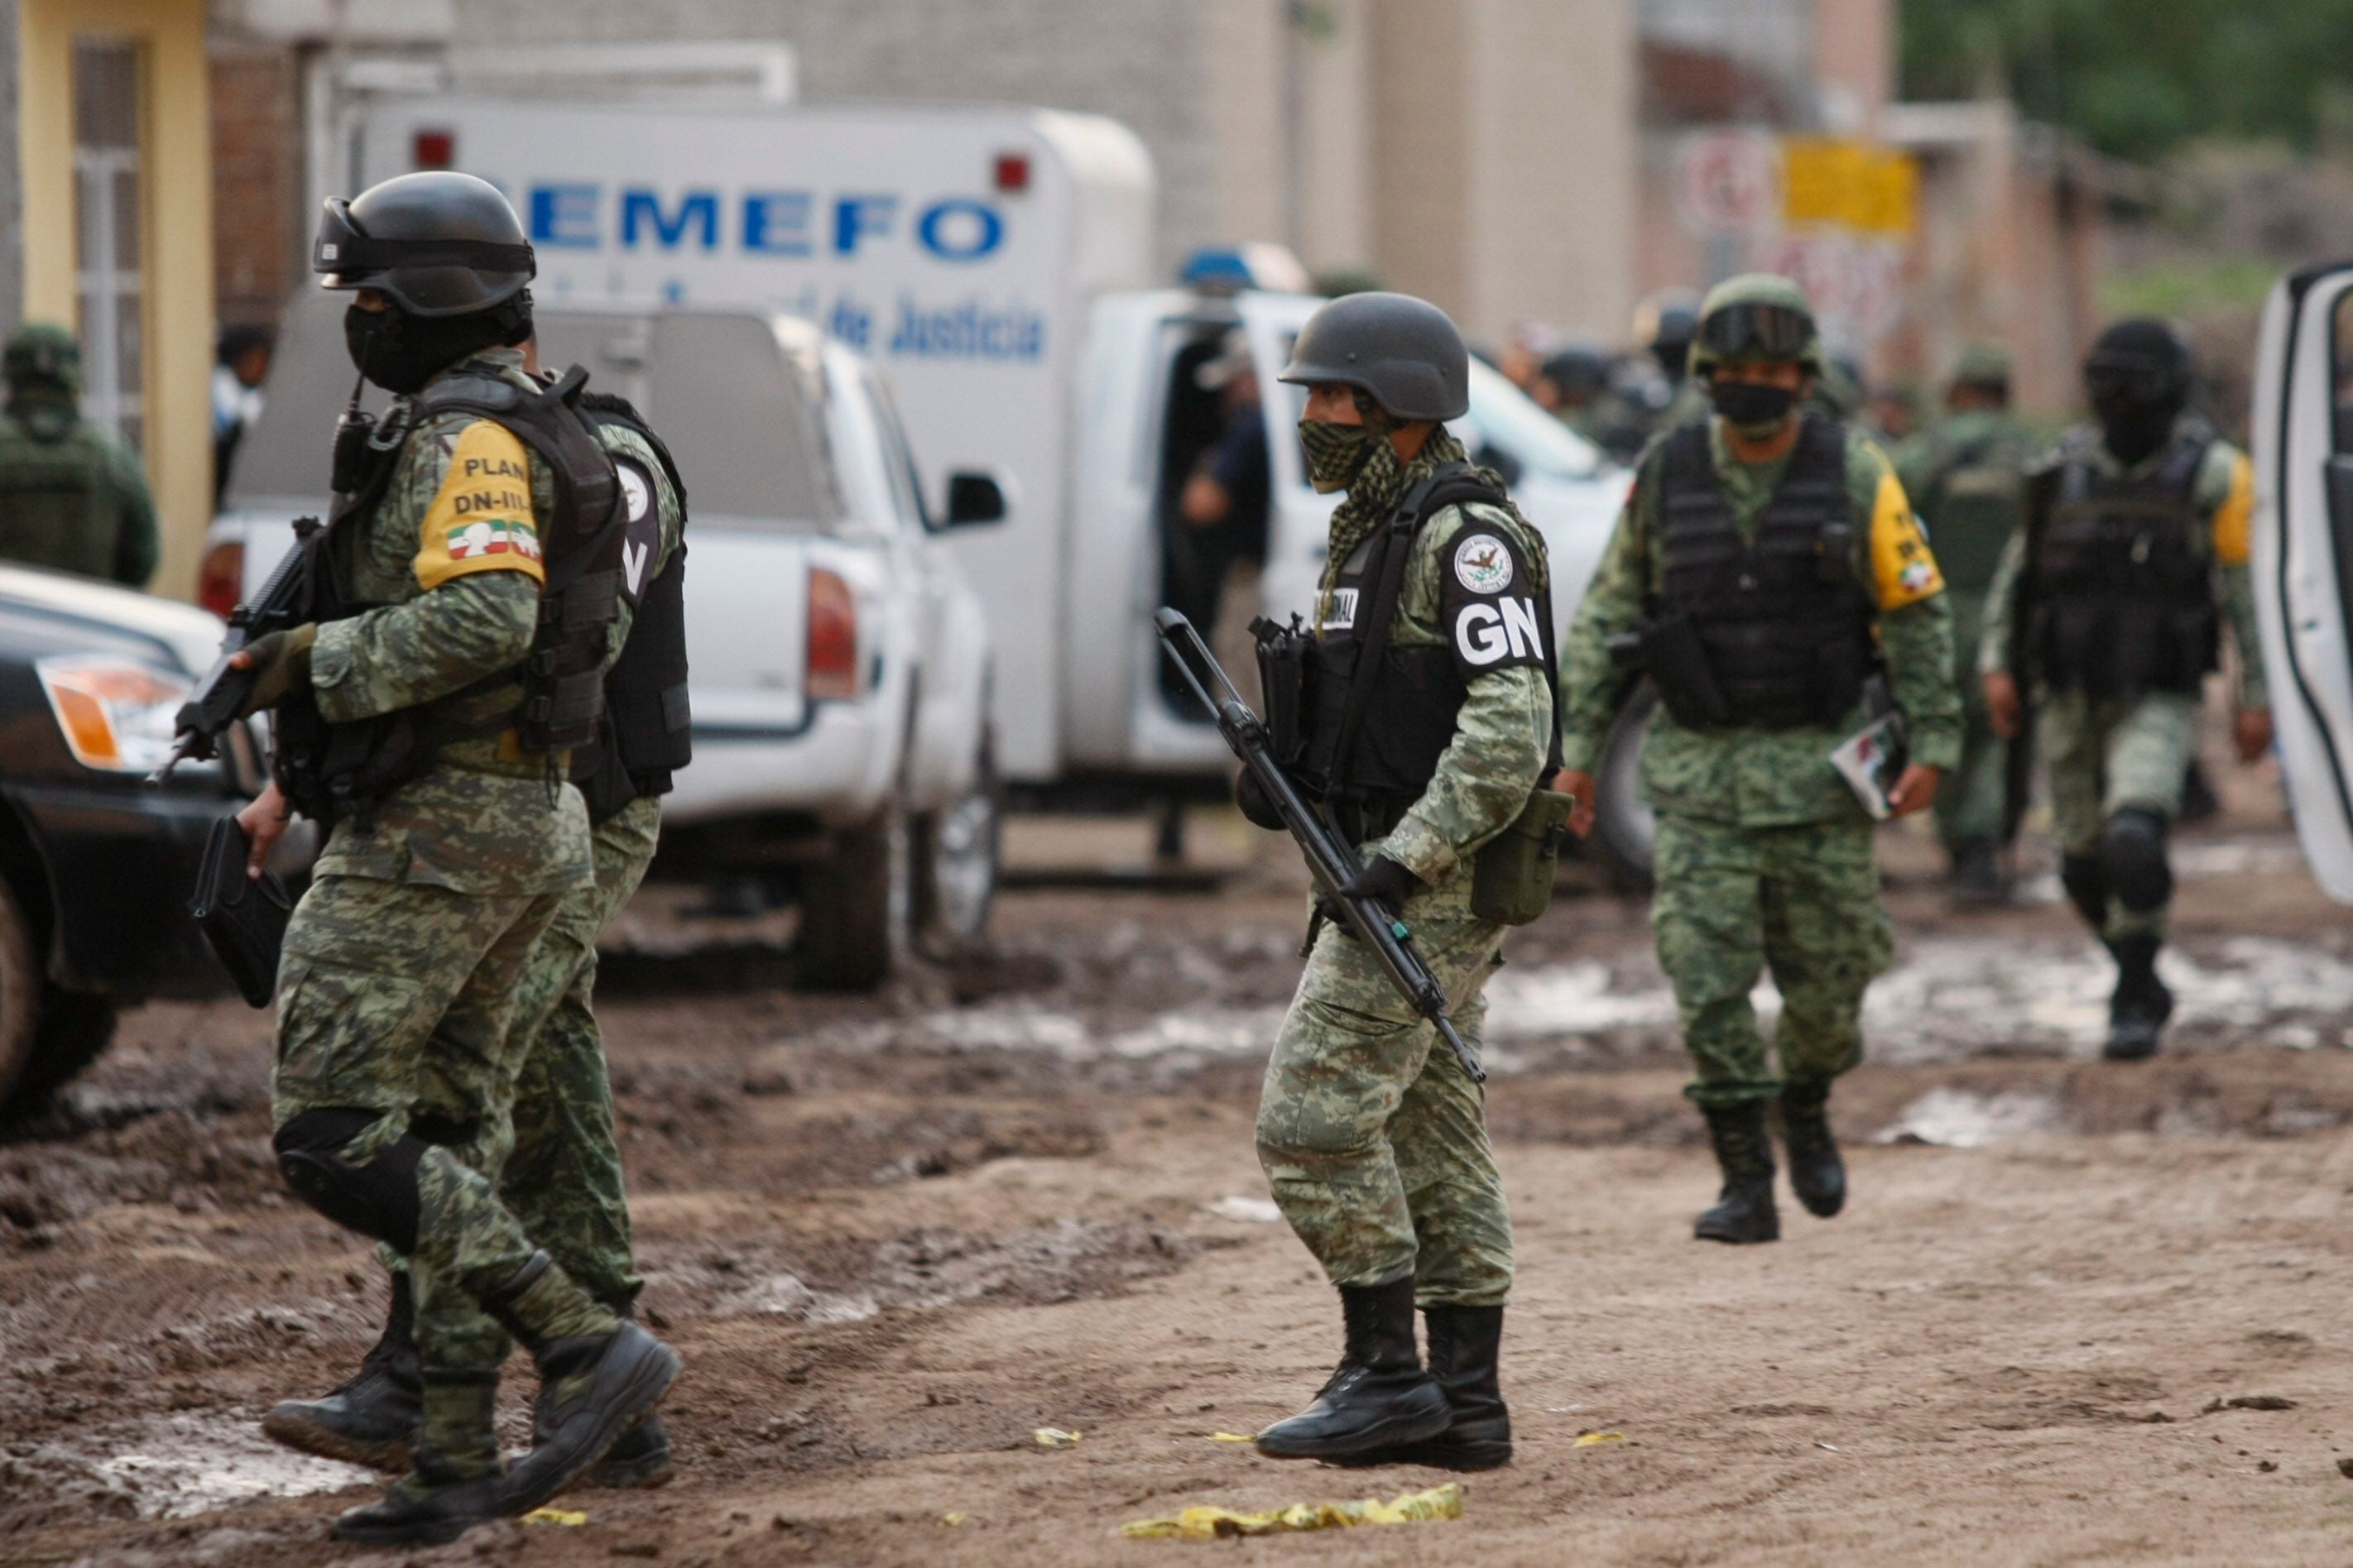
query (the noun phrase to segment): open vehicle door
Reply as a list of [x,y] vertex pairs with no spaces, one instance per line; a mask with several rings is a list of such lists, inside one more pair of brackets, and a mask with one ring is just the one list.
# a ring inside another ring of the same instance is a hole
[[2353,639],[2348,639],[2353,615],[2353,260],[2310,267],[2283,279],[2271,294],[2263,321],[2256,377],[2253,434],[2256,500],[2253,563],[2261,634],[2279,746],[2303,849],[2325,891],[2339,902],[2353,902]]

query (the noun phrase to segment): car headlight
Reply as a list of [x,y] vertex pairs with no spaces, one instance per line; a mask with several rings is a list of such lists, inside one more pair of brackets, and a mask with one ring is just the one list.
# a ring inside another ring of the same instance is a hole
[[110,656],[64,655],[37,660],[35,668],[69,748],[79,763],[97,771],[149,773],[168,761],[174,741],[176,713],[193,688],[190,679],[131,659]]

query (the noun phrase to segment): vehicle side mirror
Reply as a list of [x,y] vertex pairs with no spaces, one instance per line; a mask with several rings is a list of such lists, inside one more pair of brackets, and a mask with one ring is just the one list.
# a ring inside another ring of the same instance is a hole
[[1007,503],[1001,484],[993,475],[969,471],[949,475],[945,513],[942,526],[951,528],[1001,521],[1007,514]]

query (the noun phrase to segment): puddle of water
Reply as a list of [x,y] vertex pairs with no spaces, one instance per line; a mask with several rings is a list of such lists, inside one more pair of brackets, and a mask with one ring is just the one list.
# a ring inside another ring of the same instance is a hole
[[1873,1141],[1883,1144],[1915,1142],[1954,1148],[1976,1148],[2019,1136],[2060,1129],[2064,1123],[2057,1099],[2048,1094],[2011,1091],[1987,1094],[1940,1087],[1919,1097]]
[[270,1442],[245,1419],[186,1414],[169,1415],[95,1444],[106,1456],[89,1461],[89,1469],[131,1492],[142,1519],[185,1519],[258,1498],[313,1495],[376,1482],[381,1479],[364,1468],[292,1452]]

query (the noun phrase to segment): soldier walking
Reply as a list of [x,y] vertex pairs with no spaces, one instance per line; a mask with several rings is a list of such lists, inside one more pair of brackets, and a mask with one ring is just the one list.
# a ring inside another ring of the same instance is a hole
[[[1831,752],[1871,722],[1882,703],[1905,721],[1911,759],[1886,794],[1895,816],[1927,808],[1960,750],[1944,583],[1892,467],[1873,445],[1801,404],[1824,366],[1805,295],[1783,277],[1747,274],[1717,286],[1704,301],[1691,366],[1715,411],[1652,444],[1569,633],[1563,681],[1565,790],[1578,798],[1577,831],[1590,827],[1597,762],[1628,690],[1611,654],[1636,645],[1663,706],[1641,758],[1641,788],[1658,815],[1654,930],[1696,1071],[1686,1092],[1704,1110],[1724,1180],[1719,1202],[1697,1218],[1696,1237],[1731,1243],[1771,1242],[1779,1233],[1766,1107],[1778,1097],[1793,1188],[1809,1211],[1827,1218],[1843,1206],[1846,1176],[1826,1111],[1832,1081],[1861,1060],[1862,994],[1892,957],[1892,926],[1880,900],[1871,817],[1831,761]],[[1782,997],[1774,1072],[1748,997],[1767,965]]]
[[[685,489],[666,447],[633,407],[620,398],[585,392],[580,398],[616,466],[628,516],[618,629],[625,642],[605,681],[605,709],[596,742],[574,752],[571,775],[587,800],[596,881],[567,893],[521,973],[506,1058],[513,1072],[496,1085],[482,1132],[460,1153],[468,1164],[499,1181],[501,1197],[529,1233],[581,1287],[619,1317],[630,1316],[638,1289],[609,1079],[592,999],[597,936],[641,883],[657,848],[662,797],[691,757],[683,595]],[[418,1324],[406,1259],[394,1253],[388,1321],[354,1376],[321,1399],[281,1401],[262,1420],[263,1432],[290,1447],[397,1472],[407,1468],[422,1421],[421,1364],[470,1365],[494,1374],[509,1351],[507,1336],[463,1296],[442,1291],[431,1320]],[[658,1412],[624,1434],[586,1479],[597,1486],[657,1486],[674,1473],[668,1436]]]
[[2272,728],[2249,571],[2253,486],[2250,461],[2187,406],[2192,364],[2187,344],[2162,321],[2132,318],[2108,327],[2086,358],[2084,375],[2096,422],[2073,430],[2029,483],[2026,513],[1997,571],[1980,658],[1987,709],[1998,731],[2014,737],[2024,725],[2025,690],[2034,693],[2036,745],[2047,763],[2066,894],[2114,958],[2117,972],[2104,1055],[2111,1060],[2144,1059],[2157,1052],[2173,998],[2156,972],[2173,889],[2167,843],[2196,742],[2203,678],[2219,667],[2221,622],[2227,617],[2236,644],[2235,742],[2242,762],[2255,762],[2271,745]]
[[79,404],[82,374],[79,344],[65,327],[39,322],[25,325],[9,338],[0,362],[7,387],[7,405],[0,413],[0,558],[143,588],[155,571],[161,544],[152,495],[136,457],[115,436],[83,418]]
[[540,1372],[539,1442],[510,1475],[493,1433],[498,1355],[426,1344],[412,1468],[380,1500],[336,1521],[338,1537],[381,1545],[447,1542],[480,1521],[534,1509],[588,1469],[658,1405],[680,1368],[677,1355],[598,1300],[541,1247],[465,1151],[499,1131],[519,978],[566,900],[594,884],[586,805],[559,771],[570,749],[593,742],[624,576],[628,489],[569,383],[551,389],[525,373],[516,347],[530,336],[532,253],[513,212],[495,188],[469,175],[438,172],[405,175],[326,206],[312,258],[326,288],[353,292],[344,335],[355,368],[396,398],[381,423],[339,436],[331,524],[312,540],[312,622],[259,639],[237,659],[257,674],[252,707],[276,709],[273,786],[240,816],[261,855],[290,807],[333,826],[286,938],[280,970],[272,1142],[290,1189],[322,1215],[409,1258],[420,1326],[470,1307],[526,1346]]
[[[1315,668],[1303,760],[1292,771],[1365,852],[1358,889],[1398,910],[1447,994],[1461,1037],[1475,1044],[1504,928],[1473,895],[1473,860],[1526,806],[1555,760],[1546,557],[1541,538],[1442,425],[1468,410],[1468,355],[1453,323],[1433,305],[1398,294],[1360,293],[1324,305],[1304,325],[1282,380],[1308,388],[1301,437],[1314,488],[1347,493],[1332,517],[1329,558],[1315,612]],[[1339,1289],[1345,1345],[1336,1371],[1306,1410],[1260,1433],[1259,1451],[1271,1457],[1485,1468],[1508,1463],[1513,1446],[1496,1365],[1514,1258],[1509,1217],[1484,1121],[1484,1091],[1392,986],[1372,953],[1340,923],[1323,922],[1271,1057],[1257,1122],[1258,1150],[1281,1210]],[[1261,826],[1280,826],[1269,805],[1246,784],[1240,804]],[[1417,1302],[1427,1319],[1430,1361],[1426,1371],[1414,1339]],[[1357,668],[1373,671],[1352,700]]]
[[2025,472],[2031,457],[2028,435],[2010,416],[2010,356],[1998,346],[1969,347],[1959,356],[1947,391],[1946,415],[1905,448],[1898,461],[1904,486],[1924,523],[1944,579],[1954,624],[1955,679],[1965,704],[1959,763],[1939,789],[1935,818],[1950,863],[1950,890],[1956,904],[1983,906],[2002,902],[2010,890],[2002,857],[2014,827],[2006,796],[2008,744],[1993,731],[1976,667],[1995,569],[2021,517]]

